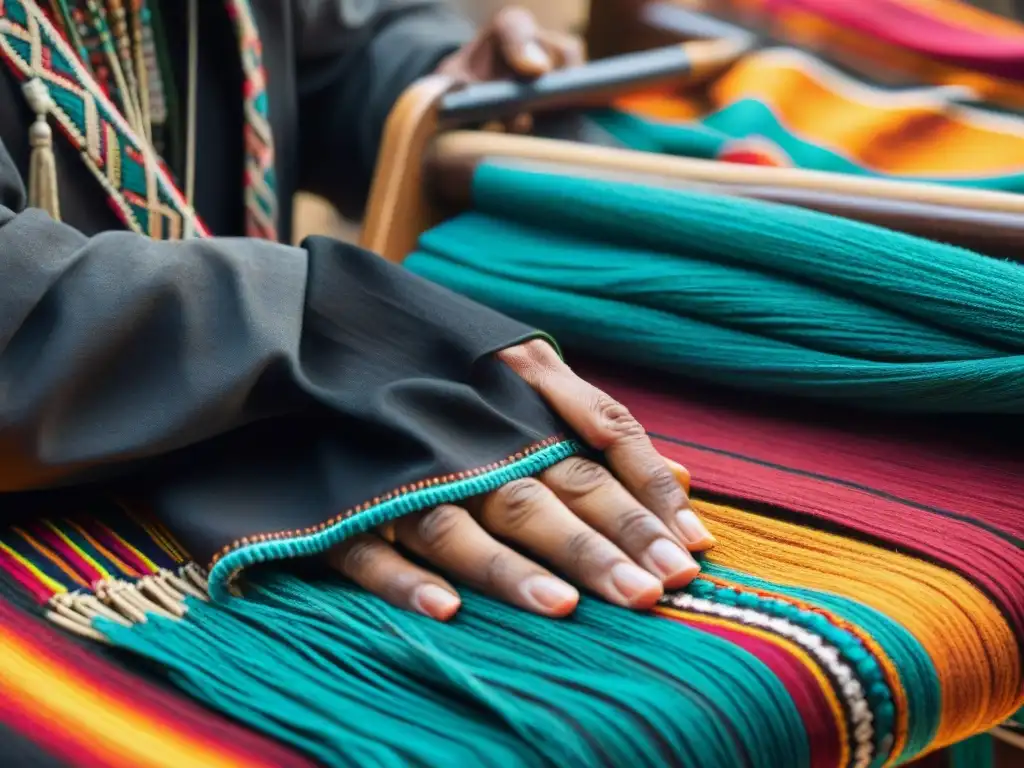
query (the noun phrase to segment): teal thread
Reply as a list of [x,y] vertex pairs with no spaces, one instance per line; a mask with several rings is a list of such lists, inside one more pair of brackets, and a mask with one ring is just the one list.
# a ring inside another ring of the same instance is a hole
[[[895,728],[895,711],[892,694],[880,666],[858,637],[852,633],[833,624],[826,616],[796,606],[781,599],[763,597],[755,593],[718,585],[705,579],[698,578],[687,587],[686,591],[693,595],[716,603],[750,609],[785,620],[816,635],[837,651],[840,657],[857,677],[872,711],[874,735],[873,740],[876,751],[883,751],[886,743],[891,745]],[[875,762],[883,762],[886,755],[877,757]]]
[[160,663],[174,682],[201,701],[306,752],[327,766],[481,765],[520,768],[565,765],[595,768],[609,764],[669,768],[680,765],[747,765],[753,768],[810,768],[808,736],[790,695],[768,667],[750,653],[716,636],[658,616],[639,614],[585,596],[574,616],[554,622],[460,588],[464,608],[447,625],[397,608],[336,577],[306,581],[282,572],[254,574],[245,599],[230,597],[218,604],[189,599],[187,616],[177,621],[151,616],[148,623],[127,627],[100,619],[94,623],[111,641]]
[[218,601],[229,597],[229,580],[233,574],[259,563],[292,558],[307,557],[322,553],[351,536],[363,533],[412,512],[486,493],[514,480],[535,475],[578,452],[580,447],[575,441],[566,440],[547,447],[493,470],[468,478],[407,493],[353,515],[322,531],[282,540],[251,543],[232,550],[217,561],[209,572],[209,586],[211,597]]
[[902,411],[1024,414],[1024,267],[966,250],[811,211],[742,199],[485,165],[476,170],[473,212],[456,217],[425,234],[405,265],[417,273],[551,333],[572,349],[718,384]]
[[1010,192],[1024,192],[1024,174],[962,178],[927,175],[885,174],[862,166],[829,147],[810,142],[790,133],[780,121],[770,106],[756,99],[741,99],[694,121],[667,122],[613,110],[596,111],[588,115],[600,126],[629,148],[634,150],[667,155],[714,159],[734,140],[763,139],[778,147],[796,167],[862,177],[926,182],[958,187],[977,188]]
[[908,709],[908,723],[907,742],[899,757],[901,762],[907,762],[915,757],[932,743],[939,724],[941,713],[941,690],[937,673],[929,655],[913,635],[896,621],[872,608],[848,599],[825,592],[776,584],[704,560],[702,567],[704,573],[754,588],[789,596],[824,608],[844,617],[875,638],[886,651],[899,673],[901,683],[907,695]]
[[996,768],[994,737],[987,733],[983,733],[967,739],[949,747],[949,768]]

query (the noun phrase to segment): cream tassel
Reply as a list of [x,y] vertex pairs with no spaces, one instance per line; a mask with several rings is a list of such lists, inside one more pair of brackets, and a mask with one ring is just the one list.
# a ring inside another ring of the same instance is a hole
[[28,187],[28,206],[44,210],[55,220],[60,221],[60,211],[57,176],[53,144],[53,131],[48,122],[48,115],[55,105],[47,88],[41,80],[35,78],[24,83],[22,87],[30,107],[36,116],[29,130],[29,136],[31,151]]

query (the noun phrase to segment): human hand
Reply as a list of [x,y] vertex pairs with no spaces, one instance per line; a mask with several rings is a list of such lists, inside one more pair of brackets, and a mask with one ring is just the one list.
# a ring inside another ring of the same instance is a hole
[[575,36],[540,28],[536,20],[530,12],[518,6],[508,6],[499,11],[471,42],[443,60],[436,71],[464,83],[516,78],[534,78],[555,69],[581,65],[585,59],[582,42]]
[[689,476],[684,468],[661,457],[643,430],[625,408],[574,374],[547,342],[536,340],[500,352],[498,356],[528,383],[590,446],[603,452],[610,470],[578,456],[553,466],[538,477],[514,481],[485,496],[469,500],[464,506],[448,505],[397,520],[384,537],[368,534],[355,537],[330,553],[331,564],[354,581],[392,603],[444,621],[454,616],[460,605],[457,591],[440,575],[412,563],[403,556],[402,549],[415,553],[431,566],[483,592],[539,614],[555,617],[571,614],[579,599],[577,589],[519,551],[523,550],[565,574],[566,578],[615,604],[637,609],[650,609],[667,588],[681,588],[696,576],[700,568],[688,551],[701,551],[714,545],[714,539],[693,512],[687,499]]

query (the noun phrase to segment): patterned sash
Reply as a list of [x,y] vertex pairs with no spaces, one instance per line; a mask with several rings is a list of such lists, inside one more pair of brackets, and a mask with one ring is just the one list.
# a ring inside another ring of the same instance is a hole
[[[187,201],[164,163],[146,141],[139,137],[80,61],[76,53],[33,0],[0,0],[0,54],[21,81],[36,79],[46,86],[52,100],[51,117],[82,157],[84,163],[103,188],[120,220],[132,231],[157,239],[180,239],[186,231],[185,223],[191,221],[191,230],[197,237],[211,234]],[[224,0],[236,30],[243,73],[245,177],[243,181],[247,236],[277,240],[273,138],[267,116],[267,101],[261,43],[249,0]]]

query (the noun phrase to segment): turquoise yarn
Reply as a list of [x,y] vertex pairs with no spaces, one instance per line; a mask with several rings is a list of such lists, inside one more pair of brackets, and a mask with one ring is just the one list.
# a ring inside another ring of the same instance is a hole
[[994,738],[988,734],[980,734],[950,747],[950,753],[949,768],[995,768]]
[[931,182],[951,186],[1017,192],[1024,191],[1024,175],[1018,173],[999,176],[986,176],[965,178],[884,174],[859,165],[840,153],[794,136],[780,121],[772,107],[756,99],[740,99],[695,121],[661,121],[614,110],[599,110],[588,114],[596,123],[629,148],[652,153],[714,159],[733,141],[752,138],[766,140],[777,146],[796,167],[864,177],[889,178]]
[[574,349],[628,362],[725,385],[903,411],[995,413],[1024,413],[1024,267],[963,250],[819,213],[753,201],[483,165],[474,180],[475,212],[459,216],[426,233],[405,265],[417,273],[548,331]]
[[939,725],[942,693],[935,667],[929,655],[912,634],[897,622],[874,609],[846,598],[817,590],[785,586],[705,561],[701,565],[704,574],[724,579],[753,588],[789,596],[829,610],[867,631],[885,650],[900,672],[902,685],[907,693],[908,715],[907,742],[900,756],[901,763],[910,761],[930,744]]
[[622,765],[670,768],[680,765],[810,766],[809,743],[800,716],[782,683],[754,656],[725,640],[664,618],[640,615],[587,598],[573,617],[559,622],[538,617],[464,590],[464,607],[454,623],[442,624],[390,606],[375,597],[335,579],[305,581],[283,574],[264,574],[253,584],[250,597],[210,603],[189,599],[187,617],[177,621],[150,615],[148,623],[128,628],[99,618],[94,625],[116,644],[160,663],[179,686],[200,700],[309,753],[327,766],[363,765],[590,766]]

